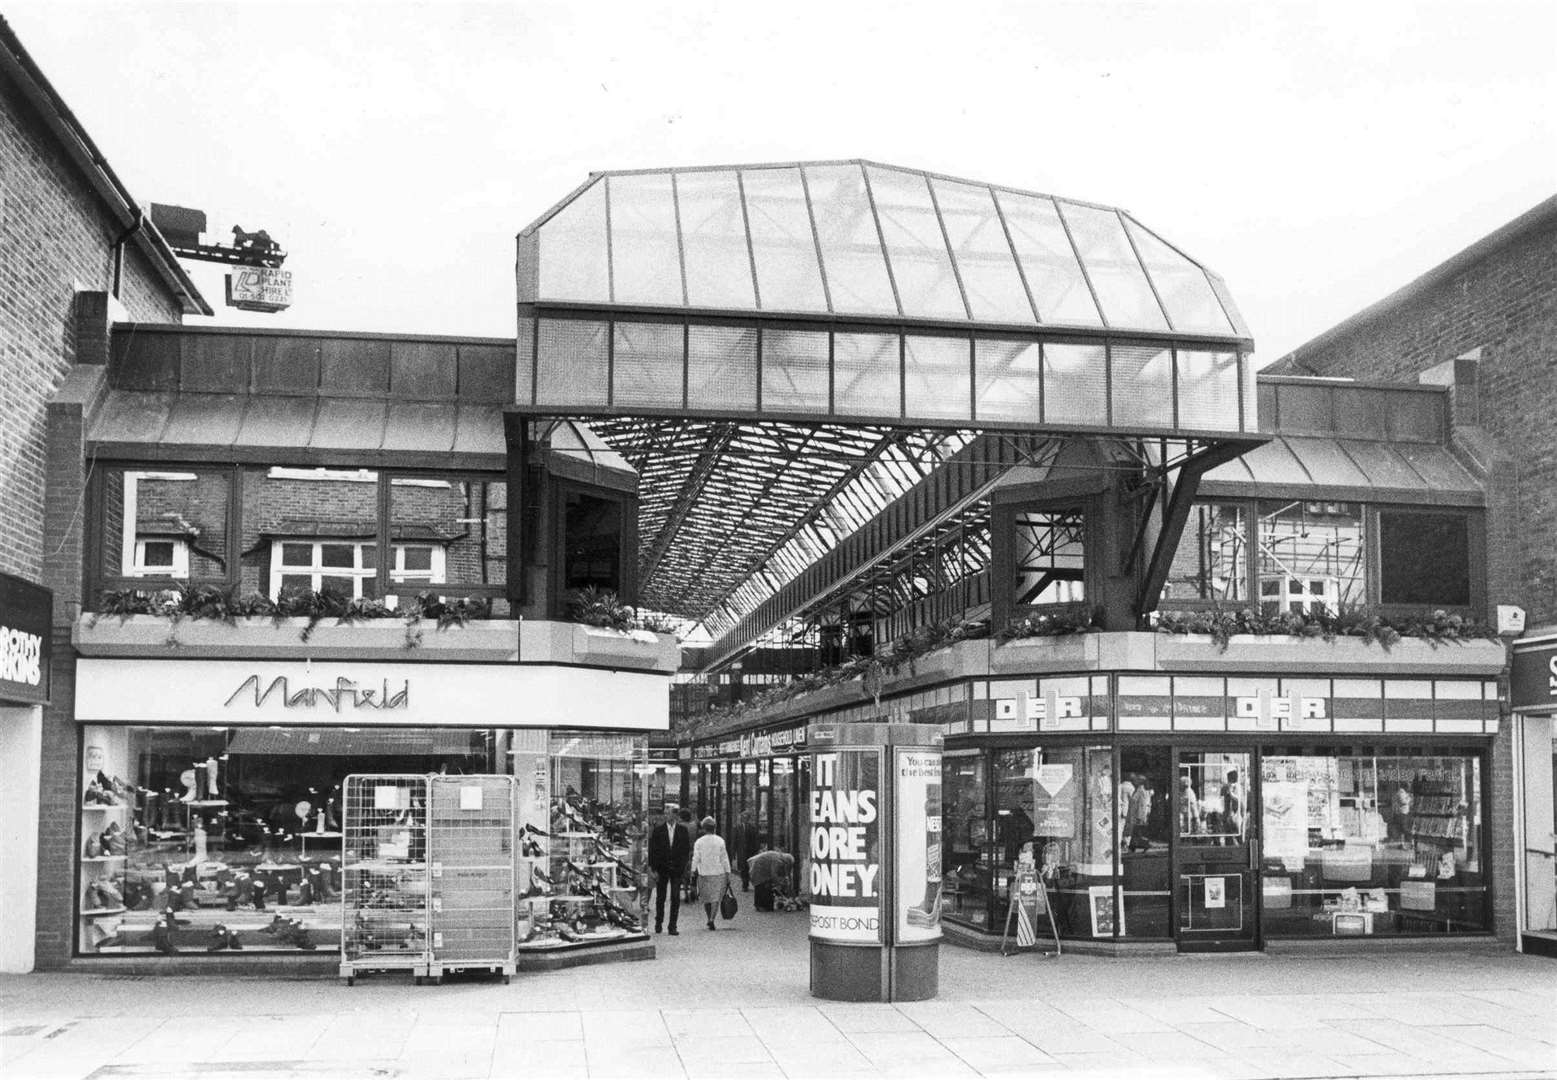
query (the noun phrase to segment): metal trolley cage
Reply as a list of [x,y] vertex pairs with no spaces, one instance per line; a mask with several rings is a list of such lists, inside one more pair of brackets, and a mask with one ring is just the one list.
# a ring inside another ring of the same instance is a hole
[[429,777],[428,829],[430,929],[427,973],[438,982],[446,972],[458,970],[488,970],[502,975],[507,984],[516,970],[515,901],[516,812],[517,790],[514,777],[502,775],[439,776]]
[[356,774],[344,779],[342,812],[343,858],[340,977],[352,986],[357,975],[373,971],[410,971],[418,983],[430,974],[432,962],[428,929],[430,908],[428,833],[429,776],[402,774]]

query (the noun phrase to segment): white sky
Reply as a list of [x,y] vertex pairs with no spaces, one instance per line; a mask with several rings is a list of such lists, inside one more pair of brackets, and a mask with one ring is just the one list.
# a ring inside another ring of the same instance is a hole
[[[5,16],[137,198],[207,209],[213,234],[265,227],[289,250],[295,305],[276,317],[221,310],[220,321],[275,326],[513,336],[513,236],[597,169],[859,157],[1123,206],[1225,277],[1267,363],[1557,192],[1557,4],[1551,0],[1426,3],[1215,2],[805,3],[612,2],[467,4],[107,3],[11,1]],[[223,303],[220,270],[191,265],[213,307]]]

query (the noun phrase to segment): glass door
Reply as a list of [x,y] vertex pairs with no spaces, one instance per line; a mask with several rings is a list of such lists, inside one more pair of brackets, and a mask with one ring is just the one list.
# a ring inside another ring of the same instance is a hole
[[1257,854],[1256,817],[1251,811],[1253,753],[1246,749],[1179,749],[1175,753],[1172,799],[1173,829],[1173,872],[1177,917],[1177,941],[1181,951],[1255,949],[1259,944],[1256,881]]

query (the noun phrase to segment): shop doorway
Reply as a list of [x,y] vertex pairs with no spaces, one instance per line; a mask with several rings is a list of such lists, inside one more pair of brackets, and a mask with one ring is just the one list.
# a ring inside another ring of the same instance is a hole
[[1180,951],[1233,951],[1257,949],[1260,944],[1256,888],[1258,859],[1257,816],[1251,810],[1253,752],[1247,749],[1175,749],[1171,801],[1174,839],[1172,861],[1177,917],[1176,938]]

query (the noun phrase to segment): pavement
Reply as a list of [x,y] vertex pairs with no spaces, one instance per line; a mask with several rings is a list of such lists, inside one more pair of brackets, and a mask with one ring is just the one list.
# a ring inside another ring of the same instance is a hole
[[1008,957],[943,946],[940,994],[931,1002],[891,1004],[832,1004],[809,996],[805,914],[754,914],[748,905],[714,934],[690,919],[678,937],[659,936],[657,960],[518,975],[511,985],[472,976],[420,987],[399,975],[366,976],[349,989],[331,977],[103,974],[0,975],[0,1077],[15,1078],[198,1077],[205,1080],[358,1080],[390,1078],[843,1077],[1112,1076],[1223,1080],[1373,1076],[1557,1079],[1557,961],[1473,946],[1310,955],[1270,954],[1041,958],[1031,953]]

